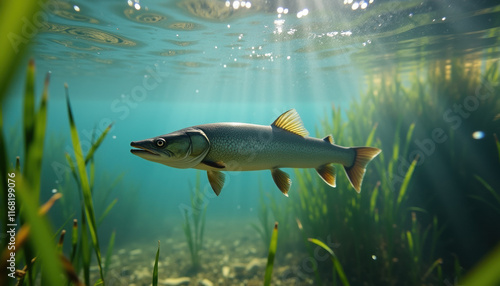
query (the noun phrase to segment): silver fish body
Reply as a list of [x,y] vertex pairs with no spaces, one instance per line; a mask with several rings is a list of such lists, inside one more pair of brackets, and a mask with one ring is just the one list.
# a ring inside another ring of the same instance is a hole
[[344,147],[335,145],[331,136],[320,139],[309,137],[296,111],[292,109],[284,113],[269,126],[240,123],[218,123],[199,125],[182,129],[178,131],[144,140],[131,142],[131,146],[139,149],[131,149],[132,153],[147,160],[178,168],[192,168],[206,170],[209,181],[215,193],[219,195],[224,183],[225,177],[221,171],[240,171],[271,170],[272,176],[279,189],[287,196],[291,181],[288,175],[279,168],[315,168],[322,179],[331,186],[335,188],[335,168],[330,164],[342,164],[353,187],[359,192],[367,164],[382,151],[378,148],[368,147]]
[[[206,156],[205,160],[215,162],[225,162],[225,171],[243,171],[264,170],[276,168],[312,168],[331,163],[336,163],[351,166],[354,159],[354,151],[331,143],[325,140],[309,137],[303,137],[276,127],[241,123],[216,123],[196,126],[192,127],[203,131],[210,140],[210,149]],[[204,170],[214,170],[214,168],[202,163],[194,168]]]

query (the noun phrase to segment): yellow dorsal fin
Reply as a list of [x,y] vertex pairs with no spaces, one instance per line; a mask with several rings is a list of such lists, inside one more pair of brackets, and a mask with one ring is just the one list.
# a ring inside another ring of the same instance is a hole
[[295,109],[291,109],[279,116],[271,125],[280,128],[284,130],[298,135],[304,137],[308,135],[309,133],[304,127],[299,115],[298,114]]

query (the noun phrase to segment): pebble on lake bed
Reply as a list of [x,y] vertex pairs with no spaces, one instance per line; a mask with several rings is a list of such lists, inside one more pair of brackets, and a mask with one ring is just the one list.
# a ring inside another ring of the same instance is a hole
[[229,278],[230,269],[231,268],[227,266],[223,266],[222,269],[222,276],[225,278]]
[[190,278],[188,277],[180,277],[178,278],[169,278],[162,280],[160,280],[158,281],[160,285],[171,286],[189,285],[190,283]]
[[263,268],[266,263],[264,259],[254,258],[246,265],[245,270],[246,272],[248,277],[250,277],[254,275],[258,272],[260,268]]
[[200,280],[198,284],[200,286],[212,286],[214,285],[211,281],[207,279],[202,279],[204,280]]
[[142,254],[142,250],[140,249],[136,249],[129,252],[130,257],[131,256],[136,256]]

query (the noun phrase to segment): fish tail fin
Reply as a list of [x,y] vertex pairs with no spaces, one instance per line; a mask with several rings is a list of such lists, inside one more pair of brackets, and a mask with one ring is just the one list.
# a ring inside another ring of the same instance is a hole
[[365,173],[367,164],[381,152],[381,150],[377,148],[371,147],[354,147],[350,149],[352,149],[355,153],[354,159],[354,163],[350,167],[344,166],[345,171],[348,177],[351,184],[358,193],[360,192],[361,188],[362,181]]

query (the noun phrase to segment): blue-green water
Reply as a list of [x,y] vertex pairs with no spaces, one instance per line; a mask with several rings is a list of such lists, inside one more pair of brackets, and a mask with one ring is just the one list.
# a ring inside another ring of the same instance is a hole
[[[152,258],[143,266],[150,267],[158,239],[168,245],[164,256],[176,255],[176,245],[185,241],[182,229],[184,207],[190,204],[190,192],[199,172],[201,186],[207,206],[206,239],[211,250],[202,254],[203,270],[196,276],[184,268],[165,267],[161,278],[185,276],[199,277],[208,276],[217,284],[247,283],[252,277],[224,281],[219,265],[210,268],[212,261],[228,256],[227,266],[234,264],[231,247],[243,244],[257,252],[238,254],[237,262],[248,263],[251,256],[262,257],[265,250],[250,223],[258,223],[261,190],[271,195],[278,204],[287,205],[290,199],[282,195],[274,184],[269,171],[227,173],[224,187],[219,197],[213,194],[204,172],[189,169],[176,169],[144,160],[130,153],[130,142],[168,133],[193,125],[217,122],[241,122],[269,125],[283,112],[295,107],[311,136],[324,137],[320,125],[334,106],[347,111],[351,103],[367,90],[374,75],[396,73],[406,83],[430,61],[457,58],[473,61],[498,60],[499,30],[499,5],[493,1],[254,1],[249,8],[233,6],[235,1],[208,1],[154,1],[128,2],[123,0],[110,2],[90,1],[55,2],[43,10],[44,19],[26,57],[35,59],[37,71],[37,91],[41,91],[43,75],[50,71],[50,97],[44,159],[42,199],[47,199],[53,192],[72,185],[64,152],[73,153],[69,133],[63,84],[68,83],[72,108],[85,153],[90,146],[94,129],[99,134],[112,122],[113,127],[96,154],[96,189],[104,193],[118,175],[124,175],[107,195],[95,194],[96,206],[101,213],[114,198],[119,199],[100,229],[104,246],[112,230],[116,230],[118,247],[129,250],[141,243],[146,256]],[[21,152],[21,144],[22,100],[25,70],[21,69],[10,89],[3,111],[6,139],[13,143],[9,150],[9,161]],[[77,197],[67,195],[70,206],[57,207],[50,217],[56,226],[66,221],[78,206]],[[299,252],[290,251],[292,269],[307,259],[307,252],[301,244]],[[465,253],[462,263],[472,266],[481,255],[468,253],[458,241],[459,248],[450,250]],[[485,228],[470,241],[491,244],[499,238],[483,239]],[[300,190],[292,170],[287,170],[293,181],[290,197],[297,196]],[[305,284],[313,283],[314,273],[305,271],[305,277],[295,280]],[[414,195],[410,205],[427,204],[427,198]],[[446,212],[442,219],[453,227],[454,213]],[[364,145],[364,138],[353,138],[355,145]],[[217,249],[217,240],[229,246]],[[439,209],[427,209],[428,213],[438,213]],[[197,3],[217,4],[215,8]],[[338,166],[338,176],[346,176]],[[447,188],[445,184],[433,187],[437,189]],[[462,174],[451,174],[446,181]],[[190,261],[186,251],[186,257],[176,259]],[[475,220],[463,224],[474,226]],[[446,277],[451,284],[455,277]],[[146,283],[132,280],[127,283]]]

